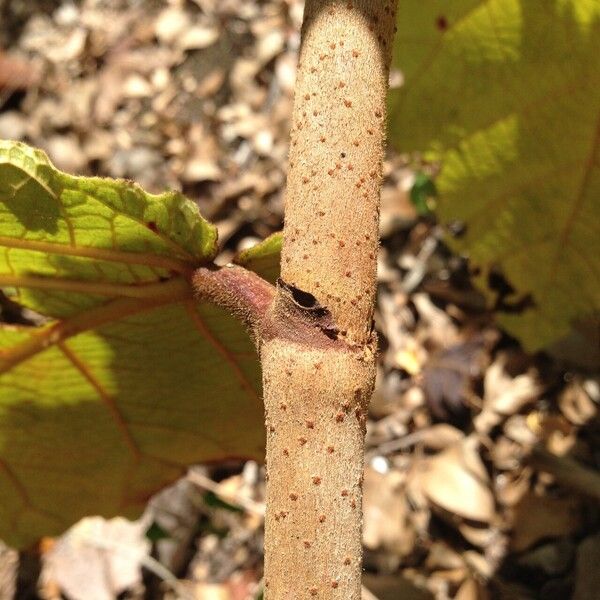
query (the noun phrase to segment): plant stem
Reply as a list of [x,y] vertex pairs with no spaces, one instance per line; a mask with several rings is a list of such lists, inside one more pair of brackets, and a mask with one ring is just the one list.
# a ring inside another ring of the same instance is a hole
[[[314,598],[359,600],[361,595],[361,564],[362,478],[366,411],[373,387],[375,368],[374,340],[371,332],[375,285],[379,203],[385,122],[385,100],[395,16],[395,2],[368,0],[306,0],[293,119],[282,259],[282,280],[289,285],[279,285],[260,346],[266,414],[268,475],[265,556],[265,597],[271,600]],[[311,320],[317,300],[319,315],[325,306],[338,330]],[[311,335],[296,335],[297,330],[312,331]],[[296,297],[289,289],[301,290]]]
[[379,0],[340,1],[307,0],[306,4],[296,86],[285,210],[284,242],[281,270],[284,281],[314,294],[332,313],[340,329],[346,332],[349,339],[360,344],[368,341],[375,294],[376,256],[378,245],[378,219],[389,64],[395,19],[395,1]]

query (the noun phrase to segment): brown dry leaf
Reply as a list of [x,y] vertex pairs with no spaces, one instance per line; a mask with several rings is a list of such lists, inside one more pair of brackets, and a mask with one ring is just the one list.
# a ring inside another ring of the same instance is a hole
[[285,52],[277,60],[275,67],[275,71],[278,83],[287,94],[292,94],[294,89],[296,78],[296,54],[291,52]]
[[532,430],[529,425],[528,418],[523,415],[514,415],[508,418],[504,426],[504,434],[512,440],[526,447],[530,447],[538,441],[538,437],[535,431]]
[[18,553],[6,546],[0,541],[0,598],[14,598],[15,594],[19,560]]
[[463,557],[466,563],[475,574],[486,580],[492,577],[494,571],[493,566],[488,559],[478,552],[472,550],[468,550],[463,553]]
[[414,222],[417,217],[416,209],[410,199],[409,193],[414,181],[414,174],[412,170],[398,165],[394,165],[394,169],[384,182],[381,194],[381,208],[380,231],[381,237],[386,237]]
[[454,600],[487,600],[490,596],[486,589],[481,586],[474,578],[467,578],[462,584],[455,595]]
[[477,338],[467,342],[450,346],[439,351],[432,355],[423,372],[422,385],[432,413],[439,419],[446,420],[452,417],[464,417],[467,413],[473,379],[480,377],[485,366],[487,354],[483,338]]
[[375,575],[366,573],[362,576],[365,587],[372,593],[370,596],[363,596],[363,600],[433,600],[433,596],[422,586],[418,586],[405,577],[398,575]]
[[594,418],[598,412],[598,408],[588,393],[583,383],[580,379],[576,378],[568,385],[559,397],[559,407],[564,416],[572,423],[579,426],[584,425]]
[[406,556],[413,550],[416,536],[410,521],[410,516],[403,488],[406,477],[395,469],[383,474],[369,466],[365,469],[364,482],[364,516],[363,545],[372,550],[384,550],[400,556]]
[[498,436],[490,449],[490,456],[496,469],[503,471],[510,472],[519,469],[525,455],[531,449],[532,443],[524,447],[520,442],[516,441],[508,434]]
[[423,462],[419,477],[423,492],[433,503],[450,512],[469,519],[484,522],[490,522],[495,514],[494,498],[489,486],[489,478],[478,452],[478,442],[476,438],[469,437]]
[[464,562],[461,556],[452,548],[448,544],[441,542],[434,542],[431,546],[425,564],[429,570],[442,570],[457,569],[464,566]]
[[419,443],[431,450],[441,450],[464,439],[464,434],[458,429],[448,424],[440,423],[423,430],[420,430]]
[[530,491],[515,508],[513,523],[513,532],[510,544],[511,549],[517,552],[525,550],[541,539],[548,537],[556,537],[570,534],[580,527],[582,514],[579,497],[574,496],[563,498],[554,498],[547,495],[537,495]]
[[457,526],[459,531],[463,536],[464,538],[472,544],[481,548],[485,548],[491,544],[498,535],[496,530],[489,528],[478,527],[465,523],[461,523]]
[[499,503],[507,507],[512,507],[521,502],[525,494],[529,492],[532,469],[528,467],[513,473],[509,472],[498,475],[496,479],[496,484],[495,488],[496,498]]
[[261,67],[272,60],[276,56],[280,54],[284,47],[285,39],[283,32],[280,30],[274,29],[269,31],[262,37],[259,40],[256,51],[258,60]]
[[195,600],[233,600],[228,584],[198,583],[194,585],[193,596]]
[[155,24],[155,34],[160,41],[166,44],[174,43],[189,30],[191,25],[190,18],[187,12],[180,7],[174,6],[163,9],[157,18]]
[[195,25],[190,27],[184,32],[182,36],[177,38],[176,43],[178,47],[184,50],[201,49],[206,48],[216,42],[219,36],[219,31],[217,27],[204,25]]
[[532,372],[526,373],[513,378],[505,371],[506,358],[501,354],[487,370],[484,381],[484,411],[492,411],[501,415],[511,415],[521,410],[524,406],[533,401],[539,396],[541,389]]
[[110,600],[127,589],[141,582],[141,566],[149,554],[151,545],[145,534],[149,524],[143,520],[132,522],[119,518],[105,520],[99,517],[90,517],[82,520],[61,537],[44,556],[44,564],[42,579],[47,582],[55,582],[65,594],[74,600]]
[[411,375],[418,375],[427,361],[427,352],[414,337],[407,337],[403,346],[394,353],[394,366],[404,370]]
[[203,99],[212,97],[221,89],[225,81],[226,77],[225,71],[217,67],[207,73],[197,85],[194,90],[195,95],[199,98]]
[[417,293],[412,296],[412,301],[416,307],[421,321],[422,329],[422,336],[426,336],[430,343],[436,347],[443,348],[449,347],[462,341],[457,327],[449,315],[443,310],[437,307],[432,301],[429,295],[424,293]]
[[39,80],[39,71],[31,63],[19,58],[10,55],[0,49],[0,90],[4,88],[11,90],[24,89],[36,84]]

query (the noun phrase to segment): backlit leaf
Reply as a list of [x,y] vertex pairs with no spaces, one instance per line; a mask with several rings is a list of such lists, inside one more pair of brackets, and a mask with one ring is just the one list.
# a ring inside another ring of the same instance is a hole
[[443,222],[462,221],[466,226],[465,236],[451,242],[454,248],[469,255],[473,265],[481,267],[480,284],[489,289],[488,275],[493,268],[500,268],[516,292],[507,301],[524,310],[500,313],[500,323],[532,349],[543,347],[567,332],[574,321],[600,311],[600,201],[600,60],[600,3],[596,0],[457,0],[453,2],[408,0],[400,2],[394,64],[403,72],[404,85],[390,94],[391,139],[400,150],[423,150],[428,158],[441,161],[442,170],[435,183],[440,194],[436,206]]
[[57,534],[86,514],[133,516],[141,510],[150,495],[179,476],[190,463],[242,456],[262,458],[263,434],[259,368],[253,347],[240,324],[218,307],[194,301],[188,279],[194,268],[211,260],[216,252],[216,229],[201,218],[196,205],[176,192],[152,196],[129,182],[68,176],[55,170],[44,154],[17,143],[0,142],[0,287],[17,292],[14,299],[49,319],[37,327],[0,326],[0,538],[15,546],[28,546],[41,536]]
[[280,269],[281,249],[283,240],[283,236],[282,232],[276,232],[261,242],[250,248],[239,253],[233,262],[255,272],[265,279],[273,283],[276,281],[280,273]]

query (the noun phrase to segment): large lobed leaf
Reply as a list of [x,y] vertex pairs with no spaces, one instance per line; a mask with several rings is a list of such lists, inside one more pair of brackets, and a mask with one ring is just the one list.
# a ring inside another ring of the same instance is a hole
[[443,222],[460,221],[466,225],[466,234],[451,244],[471,257],[473,264],[481,268],[480,284],[486,289],[490,270],[499,267],[515,289],[513,301],[526,307],[522,314],[505,312],[498,317],[506,329],[520,337],[528,349],[541,348],[568,331],[573,323],[600,310],[600,82],[600,3],[596,0],[457,0],[453,2],[408,0],[400,2],[394,60],[404,77],[404,85],[390,95],[391,139],[400,150],[424,150],[433,160],[441,160],[442,170],[436,182],[440,193],[438,213]]
[[263,433],[259,370],[254,350],[241,326],[220,308],[194,301],[187,277],[195,267],[212,259],[216,251],[216,229],[201,218],[197,206],[176,192],[152,196],[129,182],[67,176],[55,169],[43,153],[14,142],[0,142],[0,286],[20,303],[49,319],[36,327],[1,325],[0,330],[0,538],[20,548],[61,531],[83,515],[133,515],[141,510],[150,494],[177,478],[190,463],[240,456],[263,457]]

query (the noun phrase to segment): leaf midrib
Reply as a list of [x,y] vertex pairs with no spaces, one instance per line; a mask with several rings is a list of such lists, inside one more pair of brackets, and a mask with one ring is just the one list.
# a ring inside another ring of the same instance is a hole
[[105,248],[98,248],[82,246],[70,246],[58,243],[19,239],[4,236],[0,236],[0,247],[20,249],[53,254],[95,259],[104,261],[168,269],[187,275],[197,264],[180,260],[166,256],[154,254],[128,252]]

